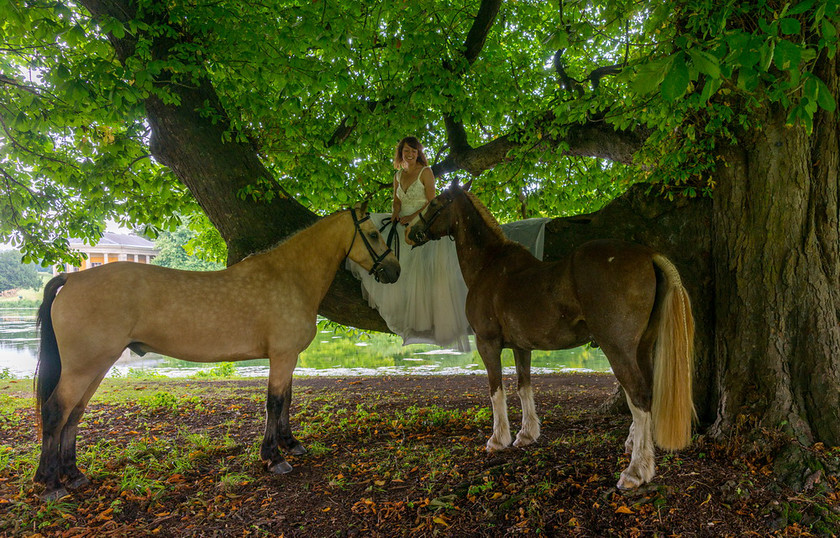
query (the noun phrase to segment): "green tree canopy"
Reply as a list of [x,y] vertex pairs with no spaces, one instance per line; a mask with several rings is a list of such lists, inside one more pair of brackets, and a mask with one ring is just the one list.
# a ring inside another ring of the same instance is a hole
[[42,282],[38,274],[37,267],[33,264],[25,264],[21,262],[21,252],[14,250],[4,250],[0,252],[0,292],[14,289],[25,288],[36,289],[40,288]]
[[[65,251],[67,235],[96,239],[105,218],[175,229],[179,214],[200,210],[190,193],[148,150],[154,142],[144,104],[151,96],[170,106],[183,102],[176,88],[206,79],[212,84],[220,103],[198,103],[200,116],[223,124],[221,136],[254,147],[269,176],[252,179],[236,194],[262,199],[288,195],[319,215],[337,209],[366,194],[377,193],[373,207],[386,210],[390,157],[395,141],[408,132],[422,136],[440,175],[483,174],[477,192],[503,218],[562,215],[593,210],[637,181],[650,181],[668,192],[708,193],[715,145],[735,139],[737,129],[759,123],[750,113],[758,103],[779,102],[786,110],[786,120],[811,128],[817,107],[834,110],[833,94],[812,70],[820,53],[837,49],[836,1],[708,6],[694,1],[666,5],[619,2],[471,2],[315,2],[130,2],[132,18],[116,16],[122,2],[97,3],[97,19],[90,18],[83,2],[4,2],[0,8],[0,101],[3,111],[1,238],[52,262]],[[117,59],[107,37],[131,47]],[[624,168],[638,149],[633,170]]]

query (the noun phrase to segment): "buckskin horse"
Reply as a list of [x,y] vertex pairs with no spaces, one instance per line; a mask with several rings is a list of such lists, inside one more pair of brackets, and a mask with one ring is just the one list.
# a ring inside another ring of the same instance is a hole
[[631,490],[651,480],[655,473],[653,442],[667,450],[683,449],[691,440],[691,424],[695,415],[692,397],[694,323],[689,298],[676,268],[667,258],[645,246],[614,240],[597,240],[583,244],[558,261],[543,262],[533,257],[524,247],[505,238],[496,220],[473,194],[455,184],[434,198],[409,229],[408,238],[417,244],[453,235],[460,265],[468,290],[465,312],[475,334],[477,347],[488,374],[494,419],[493,433],[487,443],[487,451],[501,450],[512,444],[500,358],[502,348],[512,348],[518,377],[518,392],[522,406],[522,426],[513,444],[521,447],[532,443],[541,435],[530,379],[531,350],[569,349],[592,341],[601,347],[624,391],[633,419],[624,449],[632,456],[629,466],[621,473],[617,488]]
[[224,270],[211,272],[184,271],[130,262],[111,263],[72,274],[60,274],[47,284],[37,320],[41,327],[41,343],[36,374],[36,393],[42,432],[42,452],[34,480],[45,485],[44,501],[57,499],[90,482],[76,465],[76,439],[78,424],[87,404],[107,372],[127,347],[142,354],[152,351],[188,361],[201,362],[234,361],[267,357],[270,361],[265,430],[260,455],[271,473],[283,474],[293,469],[278,450],[281,444],[294,455],[307,452],[291,432],[289,417],[293,371],[299,355],[315,337],[317,310],[340,265],[347,257],[363,266],[384,283],[397,281],[400,265],[367,215],[364,204],[326,216],[268,251],[250,256]]

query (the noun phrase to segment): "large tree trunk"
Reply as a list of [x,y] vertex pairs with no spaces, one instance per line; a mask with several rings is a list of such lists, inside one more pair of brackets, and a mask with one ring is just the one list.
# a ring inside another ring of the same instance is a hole
[[805,444],[820,441],[833,445],[840,445],[840,291],[838,287],[838,142],[836,118],[822,115],[810,140],[802,127],[785,127],[783,112],[769,112],[762,129],[751,133],[749,142],[727,151],[719,175],[719,186],[715,193],[713,216],[713,254],[717,289],[716,300],[715,353],[719,362],[717,384],[721,395],[714,432],[733,433],[745,423],[787,430]]
[[[840,191],[838,185],[840,146],[837,115],[820,112],[815,118],[814,131],[810,138],[803,128],[784,126],[784,111],[768,109],[762,128],[749,134],[745,144],[726,150],[713,205],[713,254],[717,286],[715,340],[715,351],[720,365],[717,382],[721,396],[713,433],[722,434],[736,432],[745,424],[785,429],[802,443],[820,442],[835,446],[840,445],[840,251]],[[831,62],[821,57],[818,74],[837,97],[840,78],[836,56]]]

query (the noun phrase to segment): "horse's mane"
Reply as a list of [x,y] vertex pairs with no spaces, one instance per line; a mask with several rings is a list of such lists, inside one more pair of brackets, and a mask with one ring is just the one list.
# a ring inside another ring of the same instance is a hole
[[464,193],[473,205],[485,223],[502,241],[507,243],[511,242],[506,236],[502,230],[498,222],[476,195],[468,191],[463,191]]

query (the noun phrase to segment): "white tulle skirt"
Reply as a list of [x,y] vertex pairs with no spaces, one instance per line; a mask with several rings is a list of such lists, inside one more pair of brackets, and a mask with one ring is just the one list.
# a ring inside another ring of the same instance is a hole
[[[405,344],[423,343],[432,344],[465,352],[470,350],[469,337],[471,330],[465,314],[465,305],[467,290],[459,265],[454,242],[447,237],[415,248],[405,243],[405,226],[398,224],[401,274],[397,282],[390,284],[379,283],[360,266],[348,259],[348,267],[354,275],[361,280],[362,293],[371,307],[376,308],[392,332],[402,337]],[[370,214],[378,226],[389,214]]]

